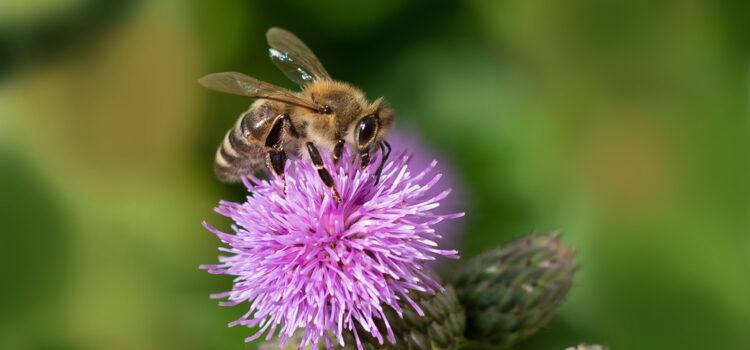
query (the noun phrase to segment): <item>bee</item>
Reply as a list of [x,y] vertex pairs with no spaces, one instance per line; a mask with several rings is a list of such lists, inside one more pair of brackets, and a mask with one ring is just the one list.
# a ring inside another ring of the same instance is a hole
[[256,99],[246,112],[242,113],[225,136],[216,153],[214,169],[218,178],[225,182],[235,182],[265,166],[274,174],[284,180],[284,168],[288,158],[286,150],[291,149],[303,154],[306,150],[322,181],[333,193],[337,201],[342,201],[330,173],[325,167],[318,148],[324,148],[330,151],[335,165],[339,161],[345,146],[357,152],[360,168],[365,169],[378,151],[383,152],[380,164],[374,175],[377,182],[391,149],[385,137],[395,122],[393,112],[385,103],[382,97],[370,103],[360,89],[348,83],[333,80],[314,54],[298,37],[288,31],[278,28],[270,28],[266,34],[271,60],[288,78],[300,86],[301,92],[295,92],[237,72],[226,72],[209,74],[198,80],[200,84],[210,89],[225,93],[250,97]]

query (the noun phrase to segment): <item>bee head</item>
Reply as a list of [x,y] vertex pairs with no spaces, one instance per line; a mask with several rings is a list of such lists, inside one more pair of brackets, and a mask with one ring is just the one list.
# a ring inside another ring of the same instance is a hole
[[381,97],[372,104],[367,113],[358,120],[354,129],[354,140],[358,150],[361,168],[366,167],[369,163],[373,154],[378,150],[384,140],[386,134],[392,126],[394,121],[392,110],[385,105]]

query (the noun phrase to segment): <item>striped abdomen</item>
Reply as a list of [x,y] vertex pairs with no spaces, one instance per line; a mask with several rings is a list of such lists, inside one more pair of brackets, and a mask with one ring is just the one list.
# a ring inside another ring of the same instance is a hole
[[266,151],[264,147],[266,137],[270,129],[271,124],[278,114],[273,102],[269,101],[259,100],[252,104],[249,110],[241,115],[232,128],[228,131],[218,149],[216,155],[214,170],[220,181],[231,182],[239,181],[242,176],[251,174],[264,166]]

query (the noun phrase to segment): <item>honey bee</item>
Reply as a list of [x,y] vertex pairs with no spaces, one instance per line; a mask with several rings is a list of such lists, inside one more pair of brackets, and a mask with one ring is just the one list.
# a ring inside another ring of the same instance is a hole
[[209,74],[198,80],[201,85],[220,92],[250,97],[256,99],[247,111],[241,114],[232,128],[226,134],[216,153],[214,170],[218,178],[225,182],[233,182],[260,169],[264,165],[274,174],[284,180],[284,168],[288,157],[285,149],[295,149],[302,155],[305,149],[325,185],[331,189],[338,202],[342,201],[330,173],[325,167],[318,148],[330,150],[334,163],[339,160],[346,145],[357,152],[360,166],[364,170],[377,151],[381,151],[383,156],[375,175],[377,182],[391,147],[384,138],[394,123],[393,111],[384,103],[382,96],[370,103],[361,90],[348,83],[333,80],[314,54],[298,37],[288,31],[278,28],[270,28],[266,34],[271,60],[288,78],[300,86],[301,92],[295,92],[237,72],[226,72]]

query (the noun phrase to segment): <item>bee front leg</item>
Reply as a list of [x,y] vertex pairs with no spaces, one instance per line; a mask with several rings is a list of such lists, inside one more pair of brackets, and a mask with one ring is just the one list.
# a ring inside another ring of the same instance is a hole
[[266,137],[265,144],[267,150],[266,157],[266,166],[276,175],[280,177],[285,186],[284,169],[287,159],[287,155],[283,148],[284,136],[290,124],[290,120],[288,114],[280,114],[274,121],[269,133]]
[[341,139],[339,139],[334,147],[332,154],[332,159],[333,157],[334,164],[337,164],[342,155],[345,144],[345,140]]
[[[384,166],[390,155],[391,151],[391,147],[389,143],[387,141],[383,140],[379,145],[382,155],[381,161],[379,165],[375,174],[376,181],[375,182],[376,186],[379,183],[380,177]],[[387,147],[387,152],[386,150]]]
[[311,142],[307,142],[306,145],[309,154],[313,164],[318,172],[319,175],[324,184],[331,189],[336,199],[337,203],[341,203],[342,199],[336,187],[331,175],[325,167],[321,156],[318,150],[315,145]]

